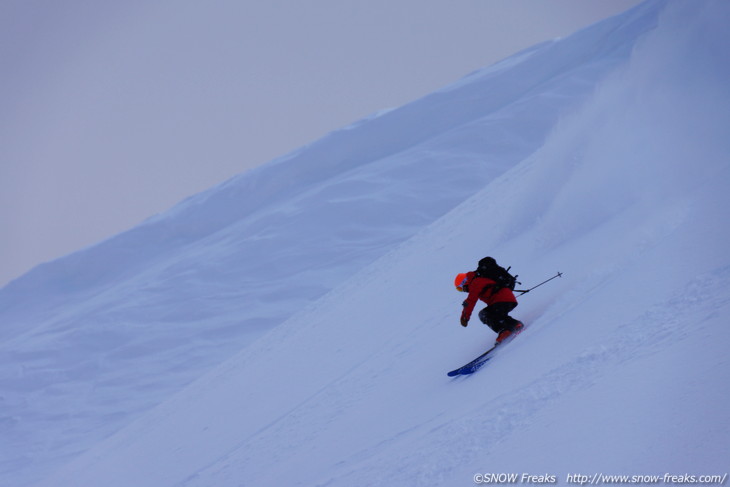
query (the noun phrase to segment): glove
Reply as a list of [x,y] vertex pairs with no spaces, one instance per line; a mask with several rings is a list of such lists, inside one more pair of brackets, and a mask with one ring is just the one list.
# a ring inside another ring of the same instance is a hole
[[460,320],[461,326],[466,327],[467,327],[468,323],[468,318],[466,318],[462,316]]

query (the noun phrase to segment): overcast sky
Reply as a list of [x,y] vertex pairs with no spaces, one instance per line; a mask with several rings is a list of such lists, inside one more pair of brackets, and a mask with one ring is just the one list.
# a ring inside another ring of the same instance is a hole
[[254,166],[259,165],[381,109],[399,106],[425,95],[468,74],[543,40],[566,36],[580,28],[641,3],[637,0],[164,0],[3,0],[0,4],[0,274],[0,287],[39,263],[56,258],[124,230],[194,194]]

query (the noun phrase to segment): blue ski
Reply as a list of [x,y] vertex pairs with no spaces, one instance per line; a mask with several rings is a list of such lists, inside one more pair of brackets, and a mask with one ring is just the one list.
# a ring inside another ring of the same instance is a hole
[[493,357],[490,354],[500,345],[496,343],[494,346],[479,356],[475,359],[463,366],[449,372],[448,372],[447,376],[454,377],[458,375],[467,375],[471,374],[475,372],[480,368],[488,361]]

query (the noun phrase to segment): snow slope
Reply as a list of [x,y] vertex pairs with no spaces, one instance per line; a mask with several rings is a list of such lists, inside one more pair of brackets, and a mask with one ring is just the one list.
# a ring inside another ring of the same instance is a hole
[[[730,299],[727,219],[730,95],[726,87],[729,7],[723,1],[652,2],[570,37],[534,48],[415,103],[342,130],[298,152],[195,197],[123,235],[43,267],[3,289],[3,436],[11,439],[3,453],[4,477],[19,485],[45,473],[67,457],[77,457],[40,485],[410,485],[469,485],[476,472],[513,471],[564,475],[570,472],[715,474],[728,468],[730,418],[726,411],[730,366],[724,352]],[[479,374],[467,379],[448,380],[444,373],[481,352],[494,335],[475,321],[465,330],[458,326],[461,296],[452,291],[452,276],[488,253],[514,268],[529,286],[561,269],[566,276],[524,297],[514,314],[530,327]],[[155,408],[148,409],[237,349],[242,351]],[[120,427],[119,431],[80,455],[76,454]]]
[[[641,42],[623,68],[610,75],[581,109],[563,120],[541,148],[498,177],[471,198],[198,381],[68,465],[43,485],[167,486],[314,485],[471,485],[476,472],[552,474],[558,483],[566,483],[568,474],[710,475],[727,473],[730,452],[730,360],[725,351],[730,335],[730,232],[725,224],[730,198],[725,190],[730,172],[730,93],[727,89],[730,4],[720,1],[652,4],[662,10],[658,27]],[[450,287],[454,272],[471,268],[486,252],[511,265],[529,285],[561,269],[566,276],[524,297],[515,314],[530,327],[475,376],[450,380],[444,373],[480,352],[495,336],[475,321],[464,331],[457,323],[461,297]]]
[[597,82],[626,61],[636,40],[654,25],[656,8],[648,7],[597,25],[576,34],[570,41],[544,43],[411,104],[381,113],[331,134],[302,149],[204,192],[120,235],[38,268],[0,290],[0,436],[0,483],[22,485],[40,477],[123,426],[291,316],[441,216],[539,148],[561,117],[575,109],[591,94]]

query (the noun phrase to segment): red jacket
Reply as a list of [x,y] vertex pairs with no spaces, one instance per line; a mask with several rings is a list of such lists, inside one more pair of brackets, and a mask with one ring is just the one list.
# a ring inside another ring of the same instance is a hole
[[489,305],[501,302],[517,302],[512,290],[505,288],[500,289],[495,293],[493,289],[495,281],[486,277],[476,276],[474,271],[467,273],[467,280],[468,296],[464,302],[464,307],[462,313],[462,320],[468,321],[478,300],[482,301]]

